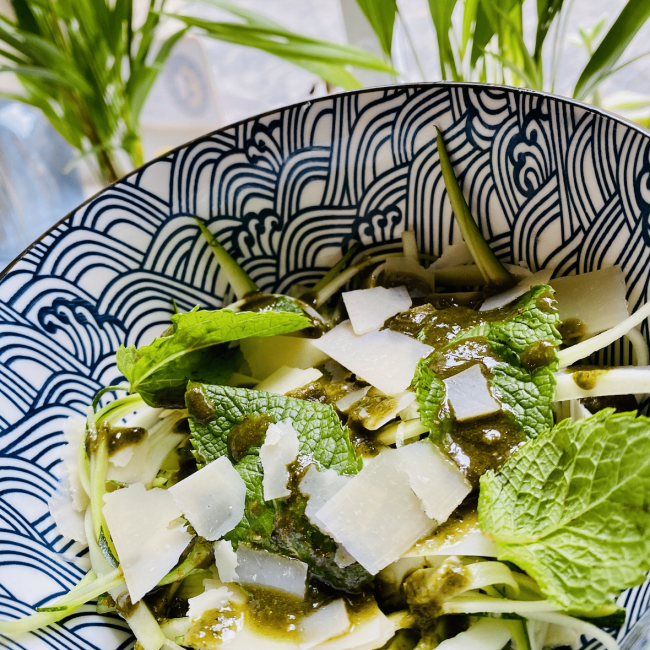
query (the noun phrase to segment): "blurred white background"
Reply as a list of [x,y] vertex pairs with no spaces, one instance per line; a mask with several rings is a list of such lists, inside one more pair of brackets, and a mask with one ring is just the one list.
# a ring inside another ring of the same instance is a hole
[[[145,157],[150,159],[212,130],[259,113],[326,93],[325,84],[313,75],[286,62],[259,51],[204,38],[188,37],[179,43],[152,91],[142,117]],[[93,180],[83,161],[76,165],[73,152],[35,109],[4,101],[0,106],[0,267],[6,265],[32,241],[81,202],[101,189]],[[381,55],[379,46],[355,0],[237,0],[239,5],[268,15],[291,30],[316,37],[355,44]],[[441,77],[437,65],[437,46],[427,0],[397,0],[404,23],[398,25],[394,40],[394,59],[396,67],[404,72],[404,81],[436,80]],[[571,5],[566,32],[566,42],[555,93],[568,95],[588,57],[586,50],[574,42],[578,29],[590,29],[608,14],[605,31],[624,4],[624,0],[565,0],[565,5]],[[601,95],[611,104],[642,95],[650,96],[650,61],[650,57],[638,59],[601,85]],[[175,0],[169,0],[175,7],[204,17],[232,19],[211,7]],[[650,49],[650,21],[636,37],[625,56],[626,61]],[[393,82],[389,76],[374,72],[356,71],[358,77],[367,85],[380,85]],[[0,90],[13,91],[18,83],[9,75],[0,75]],[[535,3],[531,0],[524,5],[526,23],[534,24]],[[419,70],[406,36],[409,31],[421,65]]]

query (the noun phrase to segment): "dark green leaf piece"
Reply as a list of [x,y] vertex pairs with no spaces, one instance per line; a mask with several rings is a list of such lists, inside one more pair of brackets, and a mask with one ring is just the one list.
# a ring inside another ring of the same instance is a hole
[[220,344],[252,336],[271,336],[289,333],[312,326],[311,320],[300,314],[283,312],[234,312],[230,310],[202,311],[197,308],[191,312],[171,315],[172,330],[168,336],[159,337],[150,345],[138,348],[121,346],[116,355],[117,367],[130,383],[130,391],[139,393],[150,406],[183,407],[185,386],[191,380],[213,383],[225,383],[239,363],[238,352]]
[[605,409],[593,416],[572,423],[567,419],[526,444],[496,472],[489,472],[481,478],[478,510],[481,528],[493,538],[499,551],[499,560],[513,562],[536,580],[546,597],[563,610],[579,616],[600,617],[619,613],[614,598],[624,589],[642,583],[650,566],[650,419],[630,413],[615,413],[613,409]]

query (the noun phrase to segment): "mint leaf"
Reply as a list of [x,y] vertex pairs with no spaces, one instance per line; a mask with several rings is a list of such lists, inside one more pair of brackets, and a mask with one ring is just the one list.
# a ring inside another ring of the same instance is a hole
[[560,322],[557,304],[554,299],[554,293],[551,287],[547,285],[538,285],[533,287],[516,301],[512,307],[508,309],[509,314],[502,320],[489,323],[486,336],[491,347],[499,356],[509,363],[520,366],[525,365],[526,355],[531,352],[531,348],[540,341],[547,341],[557,348],[561,342],[561,337],[557,329]]
[[185,386],[189,380],[217,383],[225,382],[238,366],[239,358],[236,353],[221,344],[252,336],[272,336],[292,332],[309,327],[313,324],[305,316],[293,313],[263,312],[234,312],[230,310],[202,311],[197,308],[189,313],[176,314],[171,317],[173,331],[167,336],[158,337],[151,345],[138,348],[121,346],[116,355],[117,367],[130,383],[130,392],[138,392],[150,406],[178,407],[183,405]]
[[555,388],[556,384],[552,370],[548,367],[542,367],[530,372],[523,368],[505,363],[499,363],[492,370],[492,375],[488,383],[491,387],[493,395],[510,411],[515,421],[521,428],[527,438],[534,438],[547,429],[553,426],[554,420],[553,402],[555,398]]
[[[532,438],[553,425],[552,403],[555,396],[555,381],[552,373],[558,368],[556,350],[562,339],[556,329],[560,321],[552,290],[548,285],[538,285],[531,289],[510,306],[493,312],[478,312],[475,317],[465,314],[464,320],[468,323],[468,327],[421,364],[415,378],[416,393],[422,422],[433,431],[442,423],[444,430],[450,431],[449,412],[443,408],[445,400],[443,379],[468,367],[471,363],[482,362],[490,369],[489,385],[493,393],[501,402],[527,437]],[[435,372],[440,368],[447,368],[441,376]],[[481,340],[486,345],[485,351],[481,351]],[[454,357],[453,364],[446,363]]]
[[[320,469],[334,468],[339,474],[356,474],[363,466],[354,451],[347,428],[343,427],[331,406],[248,389],[190,383],[186,397],[190,418],[191,438],[199,464],[206,464],[224,455],[228,455],[247,486],[245,514],[238,526],[225,537],[233,543],[252,542],[270,551],[294,556],[308,563],[313,573],[330,585],[354,591],[370,580],[371,576],[357,564],[341,569],[335,562],[337,547],[334,541],[312,526],[304,516],[306,500],[296,489],[290,499],[265,503],[262,484],[263,472],[258,454],[269,423],[290,420],[298,435],[299,443],[299,466],[304,467],[315,462]],[[246,445],[228,439],[232,435],[237,441],[242,436]]]
[[[247,417],[267,416],[274,422],[290,420],[298,435],[300,445],[299,454],[310,459],[323,469],[333,468],[340,474],[355,474],[361,469],[361,460],[357,458],[347,429],[343,427],[333,408],[329,405],[306,401],[250,389],[213,385],[189,384],[187,396],[187,407],[191,416],[192,440],[199,462],[205,464],[228,453],[228,437],[233,428]],[[215,416],[206,418],[196,397],[198,390],[201,394],[198,399],[206,399]]]
[[427,359],[421,359],[417,367],[414,382],[416,389],[416,397],[419,407],[419,414],[422,424],[430,429],[432,440],[435,436],[434,433],[439,427],[441,423],[441,408],[445,399],[445,385],[427,365]]
[[535,579],[548,599],[562,609],[581,616],[603,616],[617,611],[614,599],[624,589],[641,583],[650,567],[650,418],[629,413],[618,414],[612,409],[607,409],[575,423],[564,421],[526,444],[497,471],[486,473],[480,480],[479,519],[481,528],[493,537],[499,551],[499,560],[513,562]]

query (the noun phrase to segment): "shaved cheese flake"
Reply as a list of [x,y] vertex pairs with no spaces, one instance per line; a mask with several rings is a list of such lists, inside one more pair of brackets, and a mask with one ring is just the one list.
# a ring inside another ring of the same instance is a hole
[[544,284],[548,284],[553,273],[553,269],[544,269],[526,277],[515,286],[503,292],[487,298],[480,307],[479,311],[487,311],[504,307],[529,291],[531,287]]
[[170,527],[182,514],[169,490],[155,489],[147,491],[143,484],[135,484],[126,488],[105,494],[103,512],[120,560],[120,566],[123,570],[131,601],[136,603],[155,586],[176,564],[181,554],[193,538],[181,524]]
[[314,463],[308,469],[299,485],[299,489],[302,494],[309,497],[308,503],[305,512],[305,514],[310,521],[318,526],[314,516],[318,510],[322,507],[351,480],[351,476],[339,475],[334,469],[327,469],[323,471],[319,471]]
[[289,479],[289,473],[287,466],[295,460],[299,451],[299,442],[297,434],[290,421],[287,420],[283,422],[270,424],[267,430],[264,444],[260,448],[259,455],[263,470],[263,488],[265,501],[269,501],[290,496],[291,492],[286,486]]
[[415,495],[409,484],[409,479],[400,450],[389,449],[381,453],[323,506],[314,517],[369,573],[374,574],[400,557],[419,539],[432,530],[435,524],[423,511],[420,499]]
[[466,243],[463,241],[458,243],[452,244],[445,248],[439,258],[434,261],[428,268],[429,271],[434,271],[452,266],[471,264],[474,262],[472,254]]
[[58,529],[63,536],[81,543],[87,544],[84,521],[84,513],[75,509],[67,487],[60,486],[49,502],[49,511]]
[[111,455],[109,459],[110,464],[116,467],[125,467],[131,460],[134,454],[135,450],[135,445],[130,445],[125,447],[124,447]]
[[614,266],[574,276],[570,276],[553,279],[550,284],[555,291],[555,298],[558,304],[559,315],[561,320],[578,319],[584,323],[585,327],[584,335],[591,336],[612,328],[625,320],[629,315],[626,293],[625,275],[619,266]]
[[388,395],[395,395],[406,390],[412,381],[418,361],[432,352],[433,348],[402,334],[389,330],[383,330],[360,336],[355,334],[349,321],[344,321],[318,339],[313,341],[313,345],[317,347],[363,379]]
[[198,534],[208,540],[215,541],[231,530],[241,521],[244,513],[246,485],[227,457],[222,456],[181,481],[168,490],[182,514],[187,518]]
[[447,398],[454,411],[454,415],[459,422],[501,411],[501,406],[491,394],[486,380],[481,371],[479,364],[475,364],[455,375],[443,380],[446,387]]
[[319,379],[323,375],[320,371],[314,368],[303,369],[297,368],[290,368],[286,366],[282,366],[267,378],[255,386],[256,390],[283,395],[289,392],[297,389]]
[[299,625],[299,629],[301,637],[300,650],[307,650],[323,642],[346,633],[350,628],[350,621],[345,604],[344,599],[338,599],[320,608],[311,614],[303,618]]
[[357,290],[343,293],[342,296],[355,334],[362,335],[380,329],[387,319],[410,308],[412,303],[411,298],[405,286],[393,288],[376,287],[368,289]]
[[234,550],[230,541],[222,540],[215,542],[213,547],[216,567],[221,581],[225,583],[238,581],[238,576],[236,570],[238,562],[237,555]]
[[[230,601],[233,594],[227,587],[218,583],[218,587],[207,588],[203,593],[195,597],[188,599],[188,606],[187,616],[192,620],[198,620],[206,611],[215,610],[222,610]],[[217,581],[205,580],[203,585],[208,587],[205,583],[212,583]]]
[[87,540],[84,523],[84,513],[89,503],[88,495],[84,489],[80,478],[77,459],[79,447],[86,430],[86,420],[81,418],[69,418],[64,429],[64,438],[66,442],[62,449],[61,456],[62,461],[55,470],[59,475],[59,483],[56,490],[49,502],[49,511],[57,527],[63,536],[85,544]]
[[64,430],[64,438],[67,444],[63,447],[61,455],[62,462],[60,466],[61,470],[60,480],[62,485],[66,487],[74,509],[78,511],[85,511],[89,503],[89,498],[82,485],[80,479],[77,459],[79,447],[86,430],[86,420],[82,418],[69,418],[66,423]]
[[300,598],[304,598],[305,594],[308,566],[303,562],[263,550],[257,550],[245,544],[240,544],[237,551],[237,566],[238,582],[245,585],[252,584],[284,591]]
[[400,454],[404,462],[404,466],[409,476],[409,483],[413,491],[421,500],[427,516],[440,524],[444,523],[471,491],[471,486],[455,464],[441,452],[433,443],[426,439],[399,448],[396,453]]
[[348,633],[324,642],[317,646],[317,650],[375,650],[383,646],[395,635],[396,629],[394,623],[373,603],[371,607],[364,609],[357,623],[352,626]]
[[351,565],[355,563],[356,561],[347,551],[342,545],[337,545],[337,550],[335,554],[334,560],[338,567],[343,568]]
[[304,369],[315,367],[329,359],[328,355],[313,345],[314,341],[306,338],[287,336],[275,336],[271,337],[248,337],[240,341],[240,348],[251,369],[253,376],[259,379],[264,380],[286,364],[287,360],[291,360],[292,367]]
[[341,412],[345,412],[353,405],[361,399],[367,394],[371,387],[369,385],[358,390],[349,393],[340,399],[336,402],[336,406]]

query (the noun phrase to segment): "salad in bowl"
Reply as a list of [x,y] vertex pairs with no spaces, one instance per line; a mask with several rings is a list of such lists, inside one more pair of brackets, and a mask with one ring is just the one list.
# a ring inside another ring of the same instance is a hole
[[[142,649],[413,650],[537,650],[579,645],[584,635],[613,650],[619,645],[607,631],[623,624],[626,611],[616,601],[622,590],[642,583],[650,566],[650,418],[637,414],[638,402],[650,389],[648,346],[638,327],[650,314],[650,303],[629,314],[624,274],[618,266],[556,279],[550,269],[533,273],[524,265],[502,264],[489,247],[469,211],[439,132],[437,146],[445,187],[464,240],[435,258],[418,250],[413,230],[402,231],[402,251],[368,255],[355,244],[316,285],[293,284],[283,293],[262,292],[201,219],[195,220],[237,300],[218,310],[175,308],[169,326],[148,345],[120,346],[115,359],[125,383],[104,386],[87,405],[86,417],[69,419],[61,484],[49,507],[62,535],[87,545],[90,567],[77,586],[25,618],[0,621],[0,634],[13,637],[56,623],[92,600],[100,613],[117,613],[126,620]],[[633,349],[630,365],[596,366],[588,358],[624,337]]]

